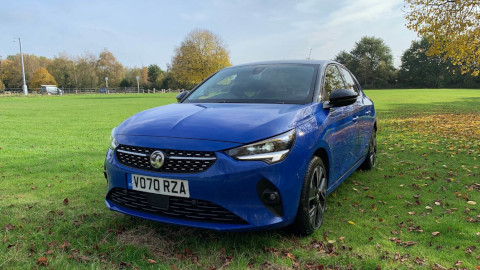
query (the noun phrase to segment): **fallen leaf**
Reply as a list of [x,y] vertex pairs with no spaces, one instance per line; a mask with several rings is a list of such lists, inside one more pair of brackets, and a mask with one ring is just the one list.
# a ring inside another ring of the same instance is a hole
[[432,269],[446,270],[448,269],[443,266],[437,263],[435,263],[435,268]]
[[432,236],[436,236],[440,234],[440,232],[436,231],[437,232],[432,232]]
[[48,255],[54,253],[54,250],[49,250],[45,252],[44,255]]
[[402,245],[407,246],[411,246],[416,244],[419,242],[411,241],[406,241],[402,243]]
[[474,205],[476,205],[476,202],[474,201],[467,201],[467,204]]
[[46,266],[48,265],[48,261],[46,257],[43,257],[39,258],[36,264],[40,266]]
[[151,264],[156,264],[157,262],[155,260],[151,259],[147,259],[147,262]]
[[6,225],[3,227],[3,228],[7,230],[12,230],[16,228],[16,226],[10,223]]
[[423,265],[425,262],[421,259],[419,257],[415,257],[417,258],[414,260],[415,263],[419,265]]
[[356,224],[352,221],[348,221],[349,224],[354,225]]
[[467,254],[471,254],[476,248],[476,246],[470,246],[472,247],[467,247],[469,248],[465,249],[465,253]]
[[69,204],[69,200],[70,199],[66,198],[63,200],[63,204],[68,205]]
[[131,266],[132,265],[126,262],[120,262],[120,268],[130,268]]
[[59,246],[60,249],[67,250],[67,252],[70,248],[70,243],[67,241],[63,241],[65,242]]

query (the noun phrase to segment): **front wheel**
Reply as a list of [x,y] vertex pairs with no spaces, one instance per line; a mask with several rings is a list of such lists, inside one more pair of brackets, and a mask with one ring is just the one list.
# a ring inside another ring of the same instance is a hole
[[309,164],[302,188],[302,189],[297,216],[293,226],[295,233],[302,235],[310,235],[317,229],[318,229],[323,222],[326,204],[327,192],[327,181],[328,181],[326,168],[321,158],[315,156],[311,160]]

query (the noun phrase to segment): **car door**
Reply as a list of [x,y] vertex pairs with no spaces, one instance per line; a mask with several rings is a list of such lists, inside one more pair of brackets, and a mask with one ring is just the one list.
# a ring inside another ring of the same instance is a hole
[[[344,174],[348,172],[357,161],[358,141],[358,132],[356,128],[354,116],[356,105],[349,105],[341,107],[333,107],[325,109],[318,117],[323,117],[326,113],[324,138],[330,149],[332,165],[330,163],[330,180],[333,184],[341,178]],[[336,65],[329,65],[325,71],[323,86],[323,102],[329,101],[329,96],[332,91],[346,87],[341,73]]]
[[355,91],[359,95],[356,102],[352,106],[354,116],[353,119],[356,127],[357,137],[355,143],[356,149],[354,155],[357,160],[363,157],[366,150],[365,145],[365,139],[367,148],[368,146],[368,137],[364,134],[368,133],[369,122],[371,122],[366,119],[370,117],[370,112],[368,112],[367,104],[365,103],[364,96],[354,79],[350,72],[345,68],[339,65],[338,67],[343,77],[346,89],[350,89]]

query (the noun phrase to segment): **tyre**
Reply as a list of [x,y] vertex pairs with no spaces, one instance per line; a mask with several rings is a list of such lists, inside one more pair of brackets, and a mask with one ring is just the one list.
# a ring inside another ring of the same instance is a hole
[[376,132],[377,131],[373,130],[372,135],[370,140],[368,153],[364,162],[362,163],[361,168],[361,169],[366,170],[371,170],[375,166],[377,158],[377,147],[376,136]]
[[327,171],[321,158],[315,156],[311,160],[307,169],[307,172],[305,176],[299,203],[299,206],[295,222],[293,223],[292,228],[296,234],[305,236],[306,235],[311,235],[314,231],[320,227],[323,222],[326,204],[327,192],[327,181],[328,183]]

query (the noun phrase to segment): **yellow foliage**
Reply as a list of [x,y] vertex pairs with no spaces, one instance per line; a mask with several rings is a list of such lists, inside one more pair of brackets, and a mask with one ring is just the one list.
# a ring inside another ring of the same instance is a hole
[[[480,147],[480,129],[478,128],[480,125],[480,114],[437,114],[435,115],[430,115],[414,116],[407,118],[386,120],[385,123],[391,125],[402,128],[400,133],[413,132],[419,134],[423,134],[431,138],[439,138],[452,139],[458,143],[472,141]],[[453,148],[456,149],[457,145]]]
[[427,52],[428,55],[434,55],[441,56],[445,59],[450,59],[454,65],[458,65],[463,73],[469,73],[474,76],[478,76],[480,67],[480,0],[405,0],[405,6],[408,10],[406,17],[408,21],[407,27],[416,32],[421,36],[427,37],[432,46]]
[[40,88],[42,84],[43,85],[57,85],[57,83],[54,77],[44,68],[39,68],[34,72],[32,77],[30,81],[30,88]]
[[114,55],[105,48],[100,54],[97,63],[97,72],[99,79],[99,85],[105,85],[105,77],[108,77],[108,84],[110,87],[114,87],[118,86],[125,75],[125,70],[122,64],[116,59]]
[[172,78],[181,85],[188,88],[193,86],[199,83],[213,73],[223,68],[231,65],[228,52],[220,38],[208,30],[193,30],[180,45],[182,46],[175,48],[175,55],[172,60],[171,71]]

